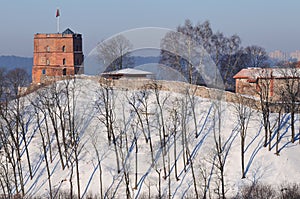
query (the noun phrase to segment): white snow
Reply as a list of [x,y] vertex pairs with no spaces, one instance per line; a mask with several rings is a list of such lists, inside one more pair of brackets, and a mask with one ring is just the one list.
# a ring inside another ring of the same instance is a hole
[[[131,197],[138,198],[143,195],[148,196],[149,188],[152,197],[158,196],[158,170],[163,177],[163,152],[160,146],[159,137],[158,119],[159,111],[153,90],[148,90],[149,94],[148,102],[149,106],[150,132],[153,144],[155,163],[152,167],[150,149],[141,130],[137,115],[128,102],[133,96],[142,95],[140,90],[134,90],[114,89],[113,91],[115,121],[114,126],[118,139],[126,134],[128,139],[128,152],[124,142],[119,156],[124,156],[120,174],[117,172],[116,159],[113,145],[108,143],[105,127],[99,120],[99,112],[96,108],[96,101],[98,101],[100,85],[96,81],[87,79],[77,79],[74,85],[76,86],[75,125],[80,136],[79,145],[82,149],[79,154],[79,160],[81,196],[85,197],[88,193],[99,194],[99,167],[96,154],[97,149],[101,159],[101,163],[103,183],[103,191],[106,196],[118,198],[124,198],[126,194],[124,174],[124,170],[129,172]],[[240,139],[237,126],[237,117],[234,113],[233,103],[222,102],[221,125],[222,140],[228,150],[225,167],[225,175],[227,195],[234,196],[244,184],[249,184],[255,180],[276,186],[284,182],[299,182],[300,176],[299,168],[300,160],[299,150],[300,146],[297,140],[294,144],[290,143],[290,124],[289,115],[285,115],[286,122],[282,126],[280,131],[283,136],[280,143],[280,156],[275,156],[275,145],[270,152],[263,145],[264,133],[261,120],[261,114],[256,110],[250,122],[246,140],[245,165],[247,171],[245,179],[241,179],[240,146]],[[203,189],[203,180],[200,174],[200,169],[205,169],[206,173],[210,173],[212,166],[211,162],[214,156],[213,123],[214,104],[212,100],[199,97],[195,97],[196,103],[195,109],[198,132],[195,132],[192,114],[189,104],[187,115],[187,137],[190,153],[193,160],[199,195]],[[27,196],[39,196],[48,197],[48,181],[41,140],[31,101],[35,100],[38,96],[36,92],[24,97],[28,121],[27,139],[30,140],[29,148],[34,176],[30,180],[25,152],[22,156],[25,178],[25,189]],[[173,135],[166,137],[167,140],[165,162],[170,162],[170,184],[172,198],[181,198],[194,193],[192,174],[190,164],[184,168],[183,162],[182,139],[182,132],[178,130],[175,141]],[[53,160],[50,165],[52,174],[51,181],[55,191],[69,190],[70,167],[62,169],[59,158],[56,140],[52,130],[52,152]],[[166,129],[172,129],[173,120],[170,115],[175,108],[180,113],[183,107],[183,100],[188,100],[185,95],[169,91],[160,91],[160,99],[163,103],[163,113]],[[133,131],[136,131],[138,150],[138,170],[137,187],[133,190],[135,182],[135,141]],[[169,174],[167,171],[167,179],[161,178],[162,194],[168,195]],[[75,195],[77,190],[75,168],[74,166],[73,181]],[[175,180],[175,163],[176,161],[179,180]],[[135,104],[138,108],[143,109],[141,103],[136,99]],[[211,181],[211,191],[216,184],[214,176]],[[176,143],[177,152],[174,158],[174,142]],[[44,125],[46,121],[42,120],[40,125]],[[142,121],[146,129],[146,120]],[[146,114],[141,114],[144,120]],[[272,144],[276,142],[274,137]],[[63,86],[61,81],[58,85]]]

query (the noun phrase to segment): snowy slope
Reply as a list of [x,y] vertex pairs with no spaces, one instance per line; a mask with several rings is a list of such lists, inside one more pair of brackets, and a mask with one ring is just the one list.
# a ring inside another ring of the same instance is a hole
[[[203,193],[205,181],[203,175],[208,176],[209,190],[213,198],[216,184],[216,171],[212,163],[215,157],[214,129],[216,120],[215,101],[195,96],[195,110],[197,133],[195,129],[194,120],[190,102],[186,95],[169,91],[159,91],[159,100],[162,106],[166,144],[164,149],[160,146],[160,136],[162,119],[154,90],[148,89],[145,94],[141,90],[115,89],[109,91],[114,102],[113,115],[114,113],[113,125],[118,147],[118,156],[120,163],[120,173],[117,169],[115,147],[113,143],[109,144],[105,126],[100,120],[102,115],[96,105],[101,105],[101,88],[98,82],[90,79],[79,79],[69,82],[71,96],[75,128],[78,136],[80,183],[81,198],[91,193],[100,195],[100,166],[102,174],[103,188],[103,195],[108,197],[121,198],[126,197],[126,177],[128,178],[131,197],[136,198],[143,196],[157,197],[159,193],[159,175],[161,180],[161,192],[164,197],[170,193],[172,198],[191,197],[194,193],[193,177],[191,164],[184,165],[184,157],[187,158],[182,145],[184,127],[187,133],[186,138],[189,154],[193,164],[199,195]],[[246,167],[246,179],[241,179],[240,142],[237,120],[233,103],[221,102],[221,133],[224,146],[226,191],[228,196],[235,196],[243,186],[256,180],[263,183],[278,185],[284,182],[299,182],[300,176],[299,168],[300,160],[298,142],[290,143],[289,115],[285,115],[285,120],[281,127],[280,156],[274,155],[275,145],[271,152],[263,146],[264,132],[262,126],[260,113],[256,110],[251,117],[246,139],[245,163]],[[29,143],[30,160],[34,178],[30,179],[24,146],[22,141],[22,161],[26,195],[30,197],[35,196],[49,197],[49,191],[45,158],[42,147],[39,125],[45,130],[45,119],[50,125],[50,118],[42,118],[38,124],[32,102],[41,102],[41,94],[46,97],[50,92],[50,86],[39,90],[22,98],[26,111],[27,130],[26,137]],[[53,160],[50,164],[52,190],[54,195],[58,196],[61,191],[68,191],[70,187],[71,164],[63,169],[60,161],[58,148],[53,128],[49,127],[51,138],[51,153]],[[139,118],[129,101],[131,101],[138,110],[143,121],[146,137],[150,136],[153,144],[153,153],[150,152],[150,144],[146,142]],[[148,102],[148,114],[150,134],[147,130],[146,114],[142,104],[143,100]],[[74,193],[77,194],[76,173],[75,163],[72,181]],[[74,158],[74,153],[72,147],[68,145],[69,158]],[[66,83],[60,81],[56,86],[63,90]],[[50,147],[47,145],[47,157],[50,163]],[[178,122],[174,123],[174,112],[178,113]],[[166,175],[164,180],[164,175],[163,160],[166,166]],[[65,92],[61,96],[61,101],[65,103]],[[174,125],[177,125],[176,136],[174,132]],[[97,158],[97,152],[100,158],[100,165]],[[137,179],[135,174],[137,164]],[[71,89],[75,84],[76,90]],[[184,119],[186,126],[182,126]],[[176,169],[178,181],[175,176]],[[275,138],[271,141],[275,144]],[[152,163],[152,154],[154,158]]]

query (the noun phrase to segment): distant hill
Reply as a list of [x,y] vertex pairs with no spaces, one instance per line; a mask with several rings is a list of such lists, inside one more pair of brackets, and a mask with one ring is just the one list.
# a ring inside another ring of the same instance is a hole
[[155,57],[157,56],[142,57],[144,56],[133,56],[134,60],[134,66],[138,66],[151,63],[159,63],[160,58],[159,56]]
[[31,76],[31,71],[33,63],[33,59],[32,57],[28,57],[10,56],[0,56],[0,68],[7,68],[5,69],[10,70],[16,68],[20,68],[25,69]]

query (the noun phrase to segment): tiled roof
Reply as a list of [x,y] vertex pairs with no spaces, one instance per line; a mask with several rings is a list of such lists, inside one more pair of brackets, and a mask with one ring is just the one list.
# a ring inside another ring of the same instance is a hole
[[256,76],[255,73],[256,75],[257,71],[261,70],[261,68],[245,68],[247,69],[243,69],[237,73],[237,74],[232,77],[235,79],[245,79],[252,78]]
[[233,78],[236,79],[251,79],[253,80],[259,78],[296,78],[294,77],[300,78],[300,68],[246,68],[248,69],[243,69],[236,74]]

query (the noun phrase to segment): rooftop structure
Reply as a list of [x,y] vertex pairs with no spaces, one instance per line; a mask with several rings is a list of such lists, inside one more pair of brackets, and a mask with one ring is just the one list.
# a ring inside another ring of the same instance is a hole
[[109,79],[118,79],[122,78],[123,79],[148,79],[153,77],[155,75],[152,73],[147,71],[137,70],[139,69],[125,68],[127,69],[123,69],[109,72],[104,73],[103,72],[101,76],[106,78]]

